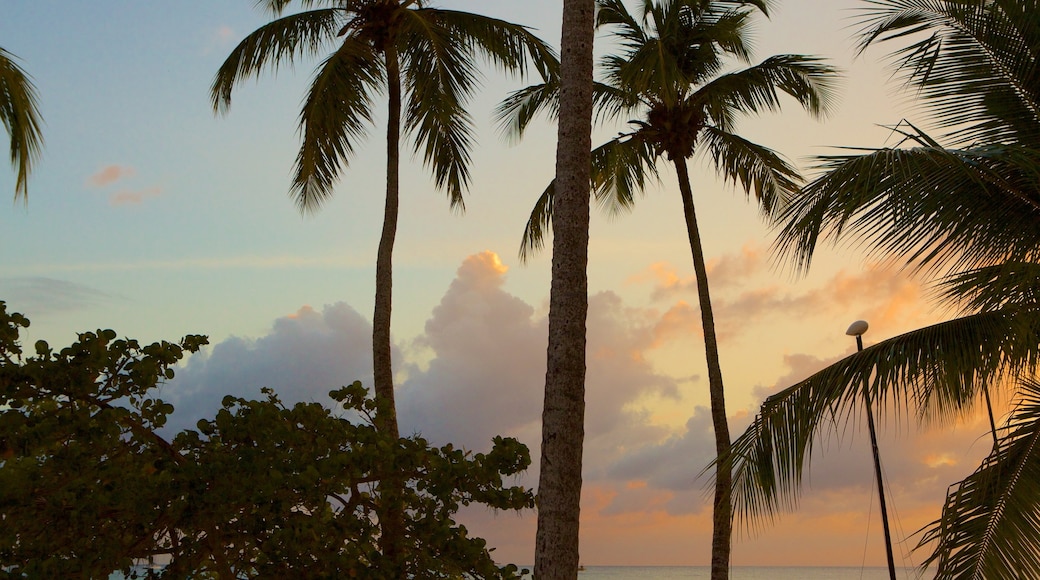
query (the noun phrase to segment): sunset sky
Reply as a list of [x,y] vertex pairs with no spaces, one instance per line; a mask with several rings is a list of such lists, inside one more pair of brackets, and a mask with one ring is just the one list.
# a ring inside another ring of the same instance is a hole
[[[328,390],[356,379],[371,383],[370,337],[375,253],[382,217],[385,130],[381,118],[340,182],[334,199],[315,215],[300,215],[287,193],[298,144],[297,113],[315,61],[240,85],[227,116],[213,115],[208,92],[214,73],[238,41],[268,20],[249,0],[154,2],[36,0],[4,4],[0,46],[18,57],[39,89],[46,150],[30,181],[28,206],[8,204],[0,213],[0,299],[33,321],[22,341],[68,345],[79,331],[108,328],[145,342],[206,333],[214,346],[189,361],[162,393],[177,406],[180,426],[214,412],[224,394],[253,395],[270,385],[286,400],[325,400]],[[546,251],[523,265],[515,256],[531,205],[553,174],[556,129],[540,121],[520,144],[506,141],[490,121],[495,103],[525,82],[488,71],[485,87],[470,106],[478,131],[466,214],[454,215],[417,158],[404,151],[401,218],[395,251],[393,331],[402,432],[483,450],[495,434],[519,437],[537,454],[544,373],[550,256]],[[662,166],[662,183],[651,188],[629,216],[593,215],[590,254],[590,299],[582,562],[588,565],[703,565],[709,563],[711,515],[701,471],[712,457],[706,375],[691,261],[673,174]],[[868,344],[950,316],[928,306],[928,289],[906,273],[871,260],[860,247],[823,250],[808,276],[799,279],[770,256],[771,234],[752,205],[699,161],[693,187],[705,241],[733,434],[740,434],[763,398],[854,350],[855,342],[843,332],[854,319],[869,320]],[[756,61],[781,52],[821,55],[846,71],[834,113],[824,122],[813,121],[788,100],[783,114],[741,121],[740,134],[781,152],[811,174],[811,156],[837,151],[833,147],[890,145],[888,126],[904,118],[928,123],[887,75],[884,46],[855,58],[853,17],[862,0],[780,0],[771,20],[756,20]],[[821,442],[800,510],[737,539],[735,565],[884,565],[866,438],[855,426],[847,438]],[[881,442],[898,539],[937,517],[947,486],[972,471],[988,448],[982,421],[924,430],[882,418],[887,433]],[[532,563],[535,513],[496,515],[472,509],[463,518],[497,547],[498,560]],[[443,0],[435,5],[485,13],[530,26],[558,46],[560,3],[548,0]],[[0,198],[13,194],[15,172],[0,166]],[[897,563],[920,563],[921,554],[901,559],[917,541],[912,537],[897,549]],[[597,129],[596,144],[620,129],[614,126]],[[523,482],[537,483],[537,459]]]

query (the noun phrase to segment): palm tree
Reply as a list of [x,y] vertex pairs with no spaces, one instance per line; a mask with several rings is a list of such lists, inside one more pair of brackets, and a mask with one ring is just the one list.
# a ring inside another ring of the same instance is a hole
[[584,395],[586,362],[587,272],[589,229],[589,184],[592,113],[594,15],[595,0],[564,0],[563,11],[559,117],[555,180],[559,185],[552,264],[546,382],[543,407],[534,577],[549,580],[576,580],[579,568],[579,525],[584,429]]
[[923,530],[921,545],[933,549],[925,564],[938,563],[940,577],[991,578],[1040,576],[1040,543],[1034,524],[1040,516],[1040,497],[1036,485],[1040,461],[1037,366],[1040,361],[1040,66],[1039,0],[996,1],[970,0],[877,0],[869,2],[860,22],[860,51],[880,41],[908,43],[893,53],[895,68],[909,87],[915,88],[943,134],[938,140],[907,122],[895,127],[904,138],[900,145],[821,159],[822,172],[779,216],[778,252],[805,271],[821,238],[857,240],[870,246],[874,254],[904,263],[937,285],[939,302],[959,308],[959,317],[877,343],[768,398],[751,426],[734,444],[736,512],[749,520],[770,516],[797,503],[800,480],[816,438],[841,430],[864,399],[858,395],[865,381],[876,409],[905,409],[937,419],[951,419],[986,404],[992,387],[1005,389],[1020,402],[1001,429],[994,428],[994,448],[976,472],[951,487],[941,517]]
[[341,171],[346,168],[373,117],[373,96],[385,91],[388,99],[386,205],[377,261],[376,303],[373,319],[375,393],[383,405],[378,423],[385,429],[397,433],[390,354],[391,261],[398,211],[399,142],[402,129],[413,135],[415,152],[422,152],[425,165],[431,169],[437,187],[446,190],[452,209],[464,210],[463,193],[468,186],[472,123],[465,106],[477,83],[477,57],[485,57],[503,70],[525,73],[530,60],[545,79],[557,60],[551,50],[525,27],[471,13],[431,8],[422,0],[347,0],[301,1],[302,6],[312,9],[283,16],[290,0],[262,0],[262,4],[277,18],[247,36],[232,52],[216,74],[210,93],[215,112],[227,112],[234,87],[241,81],[302,57],[319,54],[332,44],[333,52],[319,65],[300,113],[301,146],[290,192],[301,212],[317,211],[333,193]]
[[[471,13],[428,7],[424,0],[301,0],[302,13],[284,14],[291,0],[260,0],[275,19],[247,36],[231,53],[217,73],[210,92],[215,112],[227,112],[235,84],[265,70],[332,48],[332,52],[318,67],[300,113],[301,146],[290,192],[302,212],[316,211],[332,194],[341,170],[345,168],[372,120],[374,96],[385,91],[388,102],[386,187],[384,221],[377,253],[373,340],[374,392],[378,408],[375,425],[396,438],[398,434],[391,361],[392,251],[397,228],[399,195],[399,145],[402,129],[414,137],[414,151],[422,152],[425,165],[431,169],[437,187],[446,190],[453,209],[464,210],[463,194],[468,185],[472,124],[466,105],[478,81],[477,61],[484,58],[503,70],[525,74],[531,62],[543,78],[551,78],[557,62],[554,52],[525,27]],[[393,514],[393,486],[384,486],[380,497],[392,505],[383,518],[384,555],[394,563],[401,537],[400,517]]]
[[[815,116],[826,112],[834,70],[815,58],[796,55],[775,56],[746,69],[724,73],[727,57],[750,63],[747,26],[755,8],[766,14],[767,1],[673,0],[642,0],[638,17],[631,14],[621,0],[598,0],[597,28],[610,28],[620,43],[621,54],[606,56],[601,63],[605,82],[595,84],[594,99],[601,119],[617,119],[634,114],[637,118],[629,122],[631,129],[592,151],[591,192],[601,204],[616,212],[630,207],[650,176],[657,176],[656,162],[665,157],[676,169],[696,278],[705,342],[712,416],[718,456],[727,458],[730,446],[723,383],[703,252],[686,161],[698,153],[708,152],[718,172],[728,180],[741,183],[748,197],[752,191],[765,214],[773,213],[797,186],[798,172],[771,149],[745,140],[734,133],[736,116],[780,109],[780,92],[790,95]],[[728,462],[722,461],[716,468],[712,562],[712,578],[727,578],[732,527]],[[554,112],[558,87],[547,82],[515,92],[500,106],[498,116],[505,127],[519,134],[539,110]],[[540,247],[553,216],[557,182],[551,183],[539,199],[525,230],[520,256]]]
[[11,161],[17,172],[14,198],[16,202],[20,198],[27,203],[28,178],[33,166],[40,156],[42,145],[41,120],[37,102],[37,93],[27,74],[15,63],[13,55],[0,48],[0,118],[10,137],[10,153]]

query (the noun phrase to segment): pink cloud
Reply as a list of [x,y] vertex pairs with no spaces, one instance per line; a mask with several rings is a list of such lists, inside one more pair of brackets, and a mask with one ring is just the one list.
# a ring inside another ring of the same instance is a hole
[[115,165],[107,165],[102,168],[87,178],[87,185],[94,187],[103,187],[127,177],[133,176],[136,172],[134,168],[129,166]]

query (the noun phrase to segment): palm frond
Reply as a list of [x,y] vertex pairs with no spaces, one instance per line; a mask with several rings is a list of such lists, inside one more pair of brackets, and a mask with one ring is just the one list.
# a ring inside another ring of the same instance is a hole
[[33,167],[40,157],[43,143],[37,92],[29,77],[18,65],[11,54],[0,48],[0,119],[9,135],[10,160],[16,170],[15,201],[21,198],[27,202],[28,178]]
[[906,409],[938,421],[949,420],[971,410],[979,398],[982,384],[996,384],[999,379],[1035,369],[1040,353],[1040,310],[1011,309],[971,315],[912,331],[873,345],[766,399],[752,424],[733,444],[735,514],[748,524],[775,517],[780,511],[792,510],[798,500],[802,475],[809,465],[815,440],[841,433],[863,401],[862,390],[866,384],[877,411]]
[[976,312],[1011,307],[1035,307],[1040,305],[1040,264],[1033,262],[1006,261],[999,264],[956,273],[946,277],[937,283],[937,296],[940,301],[959,307],[963,312]]
[[591,152],[592,171],[591,169],[592,195],[602,210],[615,215],[631,210],[637,195],[644,191],[648,177],[658,181],[659,177],[656,165],[658,154],[652,143],[645,141],[637,133],[633,135],[623,135],[609,141]]
[[923,530],[918,548],[934,543],[934,549],[921,567],[937,564],[937,579],[1040,578],[1040,537],[1035,533],[1040,525],[1040,385],[1035,378],[1028,378],[1020,384],[1020,400],[1004,428],[1000,443],[975,472],[949,490],[941,517]]
[[310,87],[300,114],[301,149],[297,157],[296,171],[290,193],[301,211],[316,211],[330,195],[340,171],[348,165],[357,141],[366,135],[366,126],[372,122],[371,97],[384,82],[384,71],[380,65],[379,56],[365,43],[348,35],[333,54],[326,59],[317,72]]
[[834,104],[835,82],[838,72],[836,68],[825,64],[820,58],[798,55],[778,55],[769,58],[757,65],[735,72],[719,76],[701,87],[690,98],[704,103],[709,116],[726,131],[726,121],[733,110],[755,114],[765,111],[777,111],[780,107],[779,93],[785,93],[797,100],[812,116],[824,117]]
[[[649,3],[644,20],[654,21],[646,23],[647,29],[629,30],[639,24],[629,13],[608,22],[617,24],[613,30],[621,39],[622,49],[618,55],[608,55],[601,60],[600,67],[609,84],[642,96],[648,100],[673,105],[680,101],[690,85],[697,85],[719,74],[725,62],[725,56],[747,59],[750,55],[747,31],[750,14],[747,8],[720,10],[717,3],[688,2],[678,1],[663,4]],[[608,11],[623,10],[623,5]]]
[[791,165],[779,154],[768,148],[751,142],[741,137],[712,126],[706,126],[702,131],[702,137],[711,155],[717,174],[727,182],[740,183],[746,196],[750,197],[752,190],[762,212],[768,216],[784,207],[798,189],[802,179],[796,168]]
[[255,5],[274,18],[281,16],[290,4],[297,3],[301,9],[308,10],[322,4],[342,7],[346,3],[335,0],[257,0]]
[[523,135],[531,121],[541,112],[545,112],[550,118],[555,119],[558,113],[559,84],[557,79],[549,82],[529,86],[512,92],[496,108],[493,113],[493,118],[499,131],[508,138],[512,140],[519,140]]
[[808,267],[821,235],[835,240],[845,237],[871,246],[870,255],[900,260],[916,268],[943,269],[972,269],[1008,260],[1036,262],[1040,255],[1040,198],[1037,164],[1040,159],[1040,151],[1021,148],[987,147],[957,151],[935,147],[917,147],[909,149],[875,149],[864,154],[820,157],[818,168],[827,172],[811,182],[778,218],[780,228],[775,246],[778,255],[802,271]]
[[528,66],[532,66],[543,81],[559,78],[559,58],[554,49],[540,39],[527,27],[501,20],[467,12],[425,8],[410,11],[419,16],[435,15],[433,20],[439,26],[451,31],[457,42],[463,43],[468,54],[483,56],[502,71],[517,74],[523,77],[528,75]]
[[[559,83],[557,78],[544,83],[533,85],[514,91],[496,106],[493,117],[499,131],[510,141],[517,141],[521,138],[532,120],[541,112],[554,121],[558,114]],[[601,82],[593,82],[593,97],[594,113],[597,123],[606,119],[615,119],[641,105],[637,95]]]
[[555,192],[555,179],[546,188],[536,202],[525,226],[518,254],[521,263],[526,262],[533,252],[540,251],[544,246],[548,234],[551,230],[552,221],[553,199]]
[[221,66],[216,74],[210,90],[211,103],[215,112],[226,113],[230,105],[234,86],[237,82],[259,74],[266,68],[275,69],[284,64],[292,64],[297,58],[307,55],[316,55],[330,40],[334,39],[341,26],[341,19],[344,15],[343,10],[328,8],[294,14],[277,19],[257,29],[239,43]]
[[[631,135],[622,135],[591,151],[591,182],[592,196],[603,210],[615,215],[631,209],[637,195],[644,191],[648,178],[658,179],[659,175],[656,166],[657,153],[650,143]],[[526,261],[531,254],[542,249],[552,226],[552,214],[555,179],[547,187],[535,203],[523,233],[519,254],[521,261]]]
[[398,46],[402,62],[402,75],[407,95],[407,105],[404,117],[404,130],[414,134],[414,147],[416,152],[422,151],[424,164],[432,170],[437,187],[446,190],[453,209],[464,210],[463,194],[469,183],[470,152],[472,145],[473,124],[465,105],[477,82],[475,63],[466,45],[455,28],[443,25],[442,12],[426,10],[405,10],[399,23]]
[[623,0],[597,0],[596,21],[597,29],[612,27],[612,33],[618,37],[622,45],[637,46],[645,43],[648,38],[639,21],[630,13]]
[[861,23],[859,47],[861,51],[878,42],[924,37],[892,52],[892,58],[896,71],[907,85],[917,88],[929,111],[940,126],[951,129],[950,137],[956,146],[979,142],[1034,143],[1040,136],[1040,71],[1036,64],[1040,59],[1040,29],[1036,18],[1040,5],[1037,0],[1017,0],[1013,2],[988,2],[953,0],[922,2],[914,0],[875,0],[864,13]]
[[422,151],[424,164],[432,169],[437,187],[446,189],[453,209],[464,210],[463,193],[468,186],[473,124],[465,105],[478,83],[477,58],[482,56],[504,71],[525,75],[529,62],[543,79],[555,83],[559,73],[559,64],[555,52],[524,27],[496,19],[459,11],[421,8],[402,11],[397,24],[397,40],[408,97],[404,129],[415,134],[415,152]]

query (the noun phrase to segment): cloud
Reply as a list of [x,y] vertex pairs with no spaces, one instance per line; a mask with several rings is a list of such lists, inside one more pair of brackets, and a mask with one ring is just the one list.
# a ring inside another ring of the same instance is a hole
[[[103,188],[132,177],[136,174],[136,170],[130,166],[112,164],[103,167],[86,179],[87,187],[98,188]],[[108,198],[109,205],[115,207],[120,206],[141,204],[145,199],[157,197],[163,193],[162,187],[155,186],[141,189],[122,188],[111,193]]]
[[654,336],[653,347],[661,346],[677,338],[693,335],[703,336],[703,328],[699,309],[692,306],[684,301],[680,300],[668,309],[654,327]]
[[[690,404],[691,417],[679,428],[655,423],[655,406],[684,404],[679,386],[685,380],[657,371],[647,354],[680,344],[700,325],[696,309],[680,299],[664,310],[633,306],[615,292],[599,292],[589,298],[582,526],[583,559],[586,563],[705,564],[709,549],[690,551],[687,546],[710,544],[711,517],[710,478],[700,474],[714,456],[714,437],[708,408]],[[508,269],[492,251],[467,257],[427,321],[422,335],[395,348],[398,407],[402,433],[420,433],[436,445],[449,442],[478,451],[487,449],[493,435],[515,436],[531,448],[535,465],[516,481],[531,487],[536,485],[548,324],[544,313],[506,290]],[[277,319],[268,334],[256,339],[232,338],[215,345],[206,355],[192,357],[165,388],[164,396],[176,405],[175,425],[190,427],[198,417],[213,415],[225,393],[256,398],[262,385],[272,387],[288,403],[300,400],[326,402],[328,390],[357,379],[371,385],[370,323],[347,304],[338,303],[319,310],[307,307]],[[955,430],[933,428],[896,435],[895,423],[883,417],[878,419],[886,434],[880,443],[892,494],[907,529],[916,529],[938,514],[946,486],[970,472],[987,446],[978,442],[985,425],[967,420]],[[783,534],[817,538],[828,545],[862,544],[864,515],[871,504],[871,467],[861,419],[857,419],[847,437],[819,441],[799,512],[780,519]],[[535,514],[496,513],[470,507],[461,516],[472,532],[487,537],[501,561],[532,562]],[[830,359],[795,353],[784,356],[784,369],[772,384],[754,387],[759,398],[793,383],[829,363]],[[744,560],[764,565],[786,561],[784,553],[759,549]],[[729,417],[732,435],[742,433],[752,416],[739,409]],[[856,277],[844,274],[830,280],[839,290],[857,285]],[[886,291],[903,287],[888,281],[866,289],[881,299]],[[765,300],[791,300],[790,317],[803,316],[796,299],[779,294]],[[846,565],[862,554],[842,554]],[[751,308],[751,298],[733,300]],[[816,289],[818,300],[826,300],[824,289]]]
[[179,429],[192,426],[199,418],[212,417],[220,407],[220,401],[227,394],[248,398],[259,398],[261,387],[271,387],[287,405],[304,400],[332,404],[327,392],[360,379],[370,388],[372,372],[371,351],[371,325],[353,308],[343,303],[326,306],[320,313],[307,305],[294,313],[277,319],[268,335],[255,340],[233,337],[215,345],[207,352],[191,357],[183,368],[178,369],[176,377],[164,387],[164,395],[176,408],[170,427]]
[[812,355],[798,353],[800,354],[784,354],[782,360],[787,372],[780,376],[771,385],[757,385],[752,389],[752,393],[760,403],[768,397],[801,381],[829,365],[839,360],[843,356],[837,356],[825,358],[819,358]]
[[[399,365],[397,396],[402,433],[419,432],[435,443],[451,442],[481,449],[497,434],[516,436],[536,450],[539,439],[545,367],[547,317],[503,288],[507,270],[494,253],[486,252],[467,258],[427,322],[422,335],[396,352]],[[262,386],[272,387],[286,400],[325,400],[326,391],[357,378],[370,385],[370,324],[347,304],[335,304],[319,312],[308,307],[275,321],[270,333],[258,339],[232,338],[214,346],[206,355],[193,357],[166,389],[187,425],[216,411],[224,394],[256,396]],[[606,458],[624,454],[624,450],[668,437],[667,429],[652,424],[651,415],[641,402],[646,396],[677,400],[679,380],[657,372],[644,354],[669,339],[672,314],[627,306],[615,293],[605,292],[590,296],[586,418],[587,452],[591,472],[601,468]]]
[[399,410],[403,432],[418,431],[437,443],[455,442],[472,446],[483,445],[495,434],[531,436],[533,423],[541,416],[541,386],[544,382],[545,367],[546,327],[544,318],[535,317],[533,307],[502,290],[506,268],[492,251],[468,257],[459,268],[456,277],[426,323],[424,334],[417,339],[413,348],[429,349],[434,355],[425,371],[412,364],[408,369],[408,377],[399,388]]
[[[764,252],[756,243],[748,243],[736,254],[728,254],[706,261],[706,267],[710,288],[717,290],[744,283],[753,275],[763,271],[765,264]],[[696,296],[697,288],[695,275],[680,277],[677,270],[674,266],[664,262],[657,262],[627,279],[627,283],[634,284],[649,282],[656,282],[650,295],[653,300],[672,300],[680,296]]]
[[214,40],[221,44],[226,44],[236,40],[237,35],[231,27],[227,25],[220,25],[215,31],[213,35]]
[[[492,251],[467,258],[413,347],[429,350],[433,356],[425,370],[414,364],[407,369],[407,380],[400,386],[399,405],[403,430],[415,429],[435,442],[451,441],[473,446],[484,444],[495,434],[517,436],[533,447],[539,442],[547,340],[547,320],[530,305],[502,289],[507,270]],[[610,453],[626,437],[661,436],[652,428],[646,428],[644,413],[629,406],[647,394],[676,398],[677,380],[657,373],[643,355],[663,339],[654,333],[661,320],[653,311],[626,307],[618,295],[606,291],[589,297],[586,434],[590,453]]]
[[7,303],[9,311],[20,311],[32,317],[81,309],[118,298],[117,297],[85,285],[65,280],[43,277],[13,277],[11,278],[0,278],[0,294]]
[[157,197],[162,194],[162,189],[158,187],[154,187],[146,189],[133,191],[131,190],[122,190],[112,193],[109,197],[109,206],[137,205],[147,198]]
[[[779,320],[805,320],[812,317],[849,316],[868,319],[875,335],[880,331],[890,335],[935,322],[935,316],[927,304],[927,296],[921,283],[900,272],[873,265],[856,274],[842,269],[814,287],[797,286],[768,282],[762,284],[755,281],[768,273],[769,265],[764,251],[756,243],[747,243],[739,252],[727,254],[709,261],[707,265],[717,335],[720,341],[732,340],[744,334],[745,330]],[[625,280],[630,285],[649,284],[649,297],[653,302],[672,302],[672,317],[682,314],[689,324],[682,331],[690,335],[700,335],[699,306],[695,276],[679,276],[680,268],[664,262],[656,262]],[[756,321],[754,326],[746,323],[750,320]]]
[[125,178],[135,175],[136,171],[133,167],[118,165],[107,165],[98,170],[97,172],[88,177],[86,181],[88,186],[97,187],[103,187],[114,183]]

